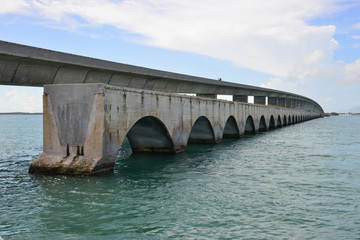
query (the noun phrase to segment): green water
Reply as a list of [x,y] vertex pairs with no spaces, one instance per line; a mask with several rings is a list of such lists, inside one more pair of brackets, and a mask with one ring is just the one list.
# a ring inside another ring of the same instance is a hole
[[114,172],[94,177],[50,176],[28,175],[29,164],[42,153],[42,116],[7,116],[0,116],[0,235],[4,240],[11,239],[360,239],[360,116],[342,116],[314,120],[234,140],[226,140],[216,145],[189,145],[186,153],[177,155],[133,155],[127,145],[119,153]]

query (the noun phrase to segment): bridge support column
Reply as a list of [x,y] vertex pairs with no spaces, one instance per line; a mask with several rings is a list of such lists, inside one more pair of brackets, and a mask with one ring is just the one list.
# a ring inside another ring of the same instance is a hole
[[233,101],[236,102],[241,102],[248,103],[248,96],[246,95],[233,95]]
[[264,96],[254,96],[254,104],[260,104],[265,105],[266,103],[266,97]]
[[105,154],[103,150],[104,148],[104,110],[103,101],[104,101],[102,84],[86,84],[82,85],[45,85],[44,89],[43,104],[43,152],[39,158],[31,163],[29,173],[62,174],[72,174],[87,175],[112,170],[114,165],[114,155]]

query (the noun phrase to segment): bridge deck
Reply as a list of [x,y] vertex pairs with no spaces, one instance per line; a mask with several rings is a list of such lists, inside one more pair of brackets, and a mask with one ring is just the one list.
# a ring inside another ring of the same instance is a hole
[[47,84],[93,83],[104,83],[118,86],[166,92],[179,93],[213,94],[234,95],[262,96],[284,98],[289,98],[303,101],[316,106],[322,110],[320,106],[313,100],[303,96],[287,92],[246,85],[227,82],[163,71],[107,61],[38,48],[23,45],[0,41],[0,84],[7,85],[40,86]]

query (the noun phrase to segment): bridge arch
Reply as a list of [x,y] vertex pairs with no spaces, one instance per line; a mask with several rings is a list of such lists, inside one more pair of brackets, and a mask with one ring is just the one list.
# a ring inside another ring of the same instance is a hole
[[292,124],[291,117],[289,114],[288,119],[288,125],[291,125]]
[[234,116],[230,116],[227,120],[224,129],[223,134],[223,138],[231,138],[238,137],[240,136],[240,132],[238,127],[237,124],[236,120]]
[[204,116],[200,116],[194,123],[191,129],[191,131],[188,138],[188,143],[203,143],[207,144],[216,142],[213,128],[209,120]]
[[267,131],[267,127],[265,119],[266,118],[262,115],[259,122],[259,131],[262,132]]
[[256,133],[253,117],[250,114],[247,118],[245,125],[245,134],[252,134]]
[[295,116],[293,114],[292,119],[292,123],[295,124],[296,123],[295,120]]
[[167,128],[163,122],[159,119],[153,116],[147,116],[142,118],[135,122],[128,132],[126,136],[130,144],[131,148],[134,153],[139,152],[167,152],[171,153],[174,152],[174,144],[172,139]]
[[279,115],[277,119],[277,125],[278,129],[280,127],[282,127],[281,116]]
[[283,120],[283,126],[286,126],[287,124],[287,119],[286,115],[284,115]]
[[271,115],[268,126],[269,126],[269,129],[275,129],[276,127],[274,117],[275,116]]

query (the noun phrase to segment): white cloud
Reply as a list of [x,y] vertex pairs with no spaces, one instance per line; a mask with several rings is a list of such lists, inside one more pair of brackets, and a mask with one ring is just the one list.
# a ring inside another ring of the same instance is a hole
[[1,112],[43,112],[42,105],[42,93],[41,95],[42,89],[40,88],[16,87],[1,86],[1,90],[0,103]]
[[352,63],[346,65],[345,67],[344,78],[344,82],[349,82],[347,83],[355,82],[360,83],[360,59],[358,59],[358,60]]
[[270,78],[269,80],[266,84],[262,84],[261,87],[275,89],[280,89],[284,91],[295,92],[293,91],[299,87],[301,87],[294,81],[286,81],[283,79],[279,77],[272,77],[274,78]]
[[358,23],[353,26],[357,29],[360,29],[360,23]]
[[6,1],[6,0],[0,2],[1,3],[0,14],[17,13],[23,13],[25,9],[29,8],[30,6],[30,4],[25,0],[16,0]]
[[[37,0],[19,1],[9,8],[11,13],[16,6],[23,12],[25,4],[27,9],[33,16],[40,17],[45,21],[52,21],[50,25],[65,26],[72,30],[84,26],[84,19],[87,25],[100,26],[108,24],[141,36],[134,40],[144,44],[164,48],[192,52],[224,60],[231,61],[239,66],[283,77],[303,78],[312,72],[322,60],[332,58],[332,51],[336,44],[333,38],[335,26],[312,26],[307,24],[305,20],[333,11],[335,4],[338,0],[276,0],[272,1],[262,0],[243,1],[233,0],[227,0],[226,3],[216,0],[125,0],[121,1],[99,0],[68,0],[60,1],[44,0]],[[311,71],[303,72],[310,67]]]
[[352,36],[353,39],[360,39],[360,35],[355,35],[357,36]]

